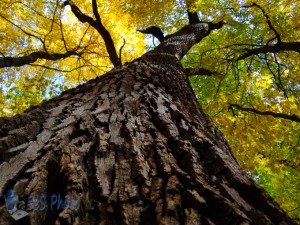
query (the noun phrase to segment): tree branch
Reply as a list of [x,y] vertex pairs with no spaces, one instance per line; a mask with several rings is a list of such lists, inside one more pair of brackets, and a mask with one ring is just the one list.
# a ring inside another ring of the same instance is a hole
[[114,67],[118,67],[121,66],[120,58],[118,57],[116,49],[111,36],[107,29],[103,26],[98,10],[97,4],[96,0],[92,0],[93,12],[94,15],[96,19],[95,20],[91,17],[81,12],[81,11],[76,5],[71,2],[73,1],[66,1],[64,2],[64,6],[70,5],[71,9],[74,14],[78,19],[80,21],[83,23],[87,22],[88,23],[93,27],[96,29],[103,39],[106,47],[106,49],[109,55],[110,60],[114,66]]
[[88,16],[81,12],[81,10],[75,5],[70,1],[65,1],[64,3],[64,7],[65,6],[69,5],[70,6],[72,11],[79,21],[83,23],[87,22],[91,25],[94,26],[96,21],[92,18]]
[[246,108],[239,106],[241,105],[234,104],[230,104],[230,107],[235,107],[241,111],[252,112],[256,114],[263,115],[269,115],[275,117],[277,117],[293,121],[298,122],[300,122],[300,117],[294,114],[293,115],[289,115],[282,113],[278,113],[270,111],[260,111],[253,108]]
[[189,22],[189,24],[194,24],[199,23],[201,22],[198,16],[198,13],[196,12],[191,12],[188,10],[187,10]]
[[246,53],[239,57],[238,58],[237,60],[241,60],[253,55],[255,55],[263,53],[274,53],[282,51],[294,51],[300,53],[300,42],[281,42],[277,44],[272,46],[265,46],[257,48],[251,49],[246,49]]
[[[43,41],[43,46],[45,51],[47,52],[47,47],[45,43],[46,43],[46,40],[47,38],[53,30],[53,27],[55,23],[55,19],[56,17],[57,11],[59,4],[59,0],[56,0],[56,3],[52,18],[51,23],[50,29],[45,35]],[[62,31],[61,22],[60,24],[60,28]]]
[[266,12],[261,6],[256,3],[252,3],[251,5],[247,6],[242,6],[245,8],[255,7],[259,8],[262,12],[267,21],[267,23],[269,27],[274,33],[279,44],[281,42],[281,38],[279,34],[275,28],[272,24],[269,16]]
[[[239,57],[237,60],[241,60],[247,58],[247,57],[263,53],[274,53],[282,51],[294,51],[300,53],[300,42],[282,42],[280,35],[275,28],[271,22],[271,20],[269,16],[266,12],[261,6],[256,3],[252,3],[252,4],[247,6],[247,5],[241,7],[248,8],[255,7],[259,8],[262,12],[267,21],[268,27],[269,25],[270,30],[272,30],[275,35],[275,37],[271,38],[264,46],[252,49],[245,49],[246,53]],[[276,39],[277,39],[277,44],[273,45],[269,45],[271,42]]]
[[123,37],[123,45],[120,47],[119,52],[119,58],[122,65],[122,51],[126,43],[126,41]]
[[90,65],[82,65],[69,70],[64,70],[62,69],[49,66],[42,65],[38,64],[28,64],[31,66],[39,67],[44,68],[48,70],[52,70],[64,73],[69,73],[73,71],[78,70],[85,67],[90,67]]
[[[191,12],[188,10],[187,10],[189,22],[190,25],[200,23],[206,23],[202,21],[201,21],[198,16],[198,13],[196,12]],[[225,23],[222,21],[221,21],[217,23],[213,23],[209,22],[206,24],[208,24],[210,29],[213,30],[222,28],[222,27]]]
[[136,30],[138,31],[145,34],[150,34],[157,38],[161,43],[164,39],[164,35],[160,28],[155,26],[150,26],[152,27],[147,28],[144,30]]
[[109,55],[110,59],[114,66],[115,67],[123,66],[121,64],[120,58],[117,56],[117,52],[113,41],[111,36],[109,32],[103,25],[98,11],[97,0],[92,0],[93,12],[96,19],[95,28],[100,34],[102,37],[105,43],[107,51]]
[[167,35],[161,43],[153,50],[148,52],[143,56],[155,55],[159,55],[161,54],[173,56],[179,60],[183,58],[193,45],[201,41],[204,37],[208,36],[211,31],[215,29],[218,29],[222,27],[224,23],[222,22],[215,23],[207,22],[204,22],[185,26],[178,31],[170,35]]
[[215,73],[216,73],[216,72],[208,70],[203,68],[190,67],[188,68],[184,68],[184,70],[186,74],[186,76],[189,76],[187,77],[195,75],[210,76]]
[[39,59],[45,59],[55,61],[61,59],[63,59],[69,57],[73,55],[80,55],[82,54],[74,51],[69,51],[65,53],[53,53],[53,54],[46,52],[37,51],[37,52],[30,53],[30,54],[26,56],[14,57],[0,57],[0,68],[11,67],[18,67],[32,63]]
[[29,32],[28,32],[19,25],[16,24],[10,20],[0,14],[1,19],[2,18],[11,24],[16,27],[20,30],[27,35],[40,41],[44,44],[43,38],[42,40],[40,37],[39,37]]

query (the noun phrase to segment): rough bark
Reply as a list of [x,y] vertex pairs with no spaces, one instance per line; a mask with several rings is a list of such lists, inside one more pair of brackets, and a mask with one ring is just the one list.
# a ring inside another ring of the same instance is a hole
[[[18,116],[0,119],[0,179],[0,195],[5,194],[8,189],[13,189],[25,198],[32,193],[38,196],[44,192],[49,200],[51,194],[59,192],[64,196],[72,195],[81,199],[80,210],[55,210],[31,211],[29,216],[22,220],[22,224],[162,224],[170,225],[183,224],[227,225],[242,224],[294,224],[264,190],[260,187],[243,172],[236,161],[227,142],[198,104],[179,60],[192,45],[209,33],[208,26],[191,25],[166,40],[156,49],[131,63],[127,64],[83,85],[65,92],[59,97],[43,103]],[[15,224],[5,209],[4,201],[1,199],[0,214],[0,224]]]

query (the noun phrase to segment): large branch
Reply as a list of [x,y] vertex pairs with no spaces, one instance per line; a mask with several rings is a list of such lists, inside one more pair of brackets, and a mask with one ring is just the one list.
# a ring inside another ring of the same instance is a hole
[[294,51],[300,53],[300,42],[281,42],[275,45],[259,47],[259,48],[250,49],[246,49],[246,53],[239,57],[237,60],[241,60],[253,55],[255,55],[263,53],[263,54],[268,53],[274,53],[282,51]]
[[199,23],[201,22],[198,16],[198,13],[196,12],[190,12],[188,9],[187,13],[188,13],[189,24],[194,24]]
[[164,39],[164,35],[160,28],[155,26],[150,26],[152,27],[147,28],[144,30],[136,30],[138,31],[145,34],[150,34],[157,38],[161,43]]
[[241,111],[252,112],[256,114],[263,115],[269,115],[275,117],[277,117],[293,121],[298,122],[300,122],[300,117],[294,114],[293,115],[289,115],[282,113],[277,113],[270,111],[260,111],[253,108],[246,108],[239,106],[241,105],[234,104],[230,104],[231,107],[235,107]]
[[30,54],[26,56],[14,57],[0,57],[0,68],[9,67],[18,67],[32,63],[38,60],[39,59],[45,59],[54,61],[62,59],[69,57],[73,55],[80,55],[82,54],[74,51],[69,51],[65,53],[51,53],[38,51],[36,52],[30,53]]
[[119,57],[118,57],[116,49],[114,43],[110,34],[106,28],[103,25],[99,14],[96,0],[92,0],[93,12],[95,19],[81,12],[81,10],[71,1],[66,1],[64,2],[64,6],[68,5],[72,8],[71,9],[74,14],[78,19],[80,21],[83,23],[87,22],[88,23],[97,30],[103,39],[106,47],[107,52],[108,52],[110,60],[114,66],[114,67],[118,67],[121,66],[121,62]]
[[168,55],[173,56],[180,60],[185,56],[192,46],[200,42],[204,37],[208,36],[211,31],[216,29],[220,29],[224,24],[223,21],[216,23],[207,22],[203,22],[186,26],[181,29],[173,34],[168,35],[164,38],[163,42],[152,51],[145,54],[145,56],[150,55]]

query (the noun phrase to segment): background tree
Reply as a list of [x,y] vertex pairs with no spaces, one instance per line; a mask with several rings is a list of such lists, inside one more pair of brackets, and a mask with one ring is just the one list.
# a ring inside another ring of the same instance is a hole
[[[187,2],[190,11],[200,11],[200,20],[217,22],[226,20],[226,25],[221,29],[211,34],[192,49],[182,62],[187,66],[200,68],[188,68],[187,74],[205,74],[213,76],[199,76],[191,78],[198,99],[206,111],[210,114],[229,140],[242,167],[250,172],[282,205],[295,218],[299,218],[299,171],[299,128],[296,113],[299,108],[299,87],[297,55],[298,51],[297,33],[298,27],[297,2],[283,1],[266,5],[262,2],[231,2],[216,3],[214,2]],[[109,64],[116,66],[137,57],[144,51],[143,36],[134,30],[138,27],[141,31],[153,25],[159,26],[165,34],[171,33],[188,22],[183,2],[166,2],[162,3],[148,1],[143,5],[132,2],[113,1],[109,3],[98,1],[98,15],[92,2],[66,2],[52,1],[42,4],[38,1],[25,2],[5,1],[1,6],[2,10],[0,15],[3,20],[1,37],[2,53],[0,64],[3,69],[1,80],[2,89],[0,101],[3,116],[21,112],[30,105],[38,104],[41,100],[59,93],[65,89],[99,75],[110,69]],[[100,14],[102,26],[108,30],[115,47],[116,57],[109,55],[108,45],[103,45],[103,35],[98,27]],[[259,116],[253,113],[267,114],[290,118],[291,122],[284,119],[276,120],[270,116]],[[83,21],[81,16],[91,18],[94,22]],[[149,39],[147,48],[152,48]],[[264,145],[258,145],[260,140]]]

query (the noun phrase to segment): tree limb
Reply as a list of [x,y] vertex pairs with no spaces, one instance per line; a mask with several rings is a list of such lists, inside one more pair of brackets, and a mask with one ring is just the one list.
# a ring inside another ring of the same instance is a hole
[[204,37],[208,36],[211,31],[215,29],[218,29],[222,27],[224,23],[223,22],[215,23],[207,22],[204,22],[185,26],[176,32],[172,34],[166,36],[163,41],[155,49],[144,54],[145,58],[149,56],[154,57],[154,55],[167,55],[172,56],[180,60],[186,55],[186,54],[195,44],[200,42]]
[[119,52],[119,58],[122,65],[122,51],[126,43],[126,41],[123,37],[123,45],[120,47]]
[[221,21],[220,21],[216,23],[208,22],[208,23],[210,30],[214,30],[219,29],[223,27],[224,24],[225,26],[225,22]]
[[190,67],[188,68],[184,68],[186,75],[186,76],[190,77],[188,76],[199,75],[206,76],[210,76],[214,73],[216,73],[216,72],[208,70],[203,68]]
[[164,39],[164,35],[160,28],[155,26],[150,26],[152,27],[147,28],[144,30],[136,30],[138,31],[145,34],[150,34],[157,38],[161,43]]
[[41,38],[37,36],[32,33],[29,32],[24,29],[19,25],[16,24],[10,20],[0,14],[1,19],[2,18],[11,24],[16,27],[20,30],[27,35],[40,41],[44,44],[43,38],[42,40]]
[[106,49],[109,55],[110,60],[114,66],[114,67],[118,67],[121,66],[120,58],[118,57],[116,49],[111,36],[107,29],[103,26],[100,15],[99,14],[96,0],[92,0],[93,12],[95,19],[81,12],[81,10],[71,1],[66,1],[64,2],[64,6],[70,5],[71,9],[74,14],[78,19],[80,21],[83,23],[87,22],[88,23],[93,27],[96,29],[103,39],[106,47]]
[[188,9],[187,13],[188,13],[189,24],[194,24],[199,23],[201,22],[198,16],[198,13],[196,12],[190,12]]
[[[265,10],[259,5],[256,3],[252,3],[252,4],[247,6],[247,5],[241,7],[247,8],[256,7],[260,9],[266,19],[268,25],[275,35],[275,37],[271,38],[267,43],[265,46],[260,47],[252,49],[245,49],[246,53],[239,57],[237,60],[241,60],[253,55],[256,55],[262,53],[274,53],[282,51],[294,51],[300,53],[300,42],[282,42],[280,35],[271,22],[271,20],[269,16]],[[274,40],[277,40],[277,44],[273,45],[268,44]]]
[[26,56],[14,57],[0,57],[0,68],[11,67],[18,67],[32,63],[39,59],[45,59],[55,61],[61,59],[63,59],[69,57],[73,55],[80,55],[83,53],[79,53],[74,51],[69,51],[65,53],[52,53],[52,54],[47,52],[37,51],[38,52],[33,52]]
[[253,55],[255,55],[263,53],[273,53],[283,51],[294,51],[300,53],[300,42],[281,42],[277,44],[272,46],[265,46],[257,48],[251,49],[246,49],[246,53],[239,57],[238,58],[237,60],[241,60]]
[[246,5],[242,7],[246,8],[255,7],[259,8],[262,12],[267,21],[267,23],[269,27],[274,33],[279,44],[281,42],[281,38],[279,34],[275,28],[272,24],[269,16],[266,12],[261,6],[256,3],[252,3],[252,4],[248,6]]
[[95,27],[102,37],[105,43],[107,51],[110,57],[111,62],[113,63],[114,67],[118,67],[121,66],[121,62],[119,57],[117,56],[117,52],[111,36],[109,32],[103,25],[98,11],[97,0],[92,0],[93,12],[96,19]]
[[198,16],[198,13],[196,12],[191,12],[188,10],[187,10],[189,22],[190,26],[192,24],[203,23],[207,23],[209,26],[210,30],[213,30],[222,28],[222,27],[225,23],[222,21],[221,21],[217,23],[205,22],[200,20]]
[[73,71],[78,70],[85,67],[90,67],[90,65],[82,65],[68,70],[64,70],[62,69],[49,66],[37,64],[28,64],[31,66],[39,67],[44,68],[48,70],[52,70],[64,73],[69,73]]
[[260,111],[253,108],[246,108],[239,106],[241,105],[234,104],[230,104],[230,107],[235,107],[241,111],[252,112],[256,114],[263,115],[269,115],[275,117],[277,117],[293,121],[298,122],[300,122],[300,117],[294,114],[292,115],[290,115],[282,113],[278,113],[270,111]]

